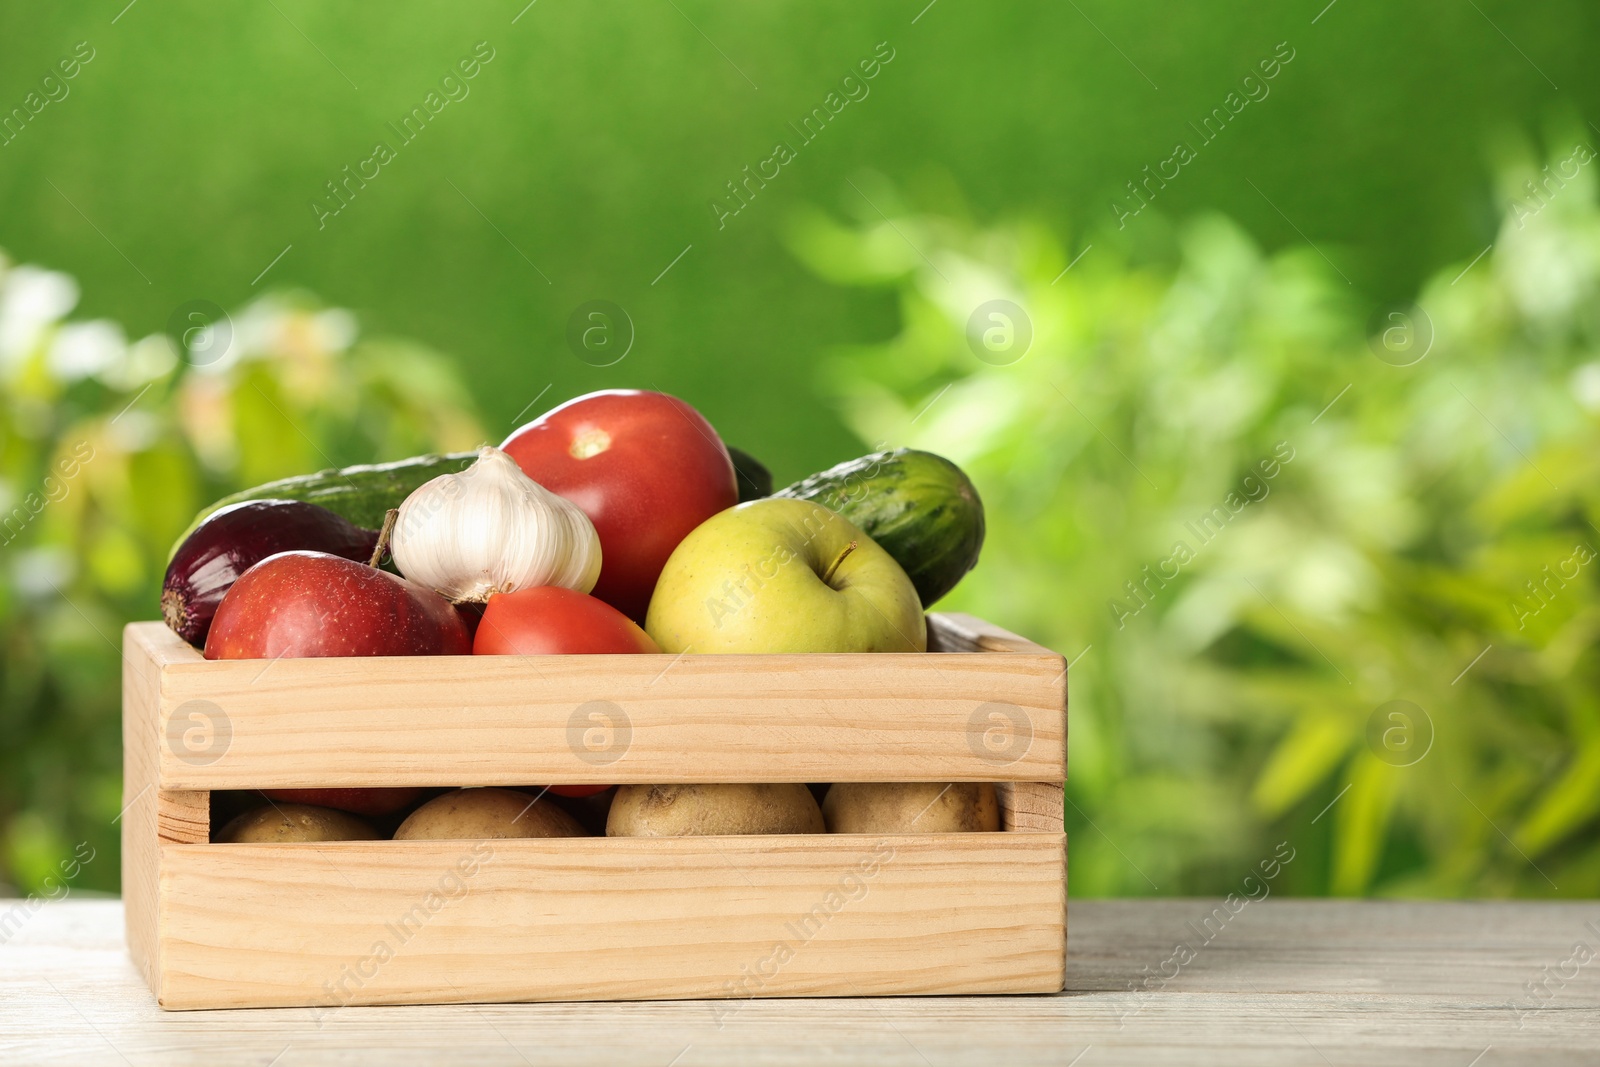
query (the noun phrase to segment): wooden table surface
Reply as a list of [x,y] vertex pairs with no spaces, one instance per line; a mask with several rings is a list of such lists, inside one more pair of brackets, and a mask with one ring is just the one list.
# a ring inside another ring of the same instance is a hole
[[[1068,991],[1052,996],[541,1004],[341,1009],[322,1017],[313,1009],[165,1013],[158,1009],[124,953],[121,904],[112,900],[49,903],[0,929],[0,1065],[354,1065],[641,1064],[662,1067],[707,1064],[1050,1064],[1096,1067],[1115,1064],[1389,1064],[1491,1067],[1508,1064],[1600,1064],[1600,903],[1400,903],[1268,899],[1229,914],[1214,901],[1084,901],[1071,904]],[[0,900],[0,917],[17,904]]]

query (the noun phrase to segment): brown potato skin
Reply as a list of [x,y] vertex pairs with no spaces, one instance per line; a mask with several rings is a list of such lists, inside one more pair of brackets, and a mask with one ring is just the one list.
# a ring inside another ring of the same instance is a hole
[[837,783],[829,789],[821,808],[830,833],[875,834],[962,832],[992,832],[1000,830],[998,801],[993,784],[985,783]]
[[795,783],[771,784],[716,784],[626,785],[619,787],[609,812],[606,833],[610,837],[651,837],[821,833],[826,831],[820,809],[806,785]]
[[212,839],[219,843],[298,843],[380,839],[381,835],[365,820],[345,812],[317,806],[285,803],[261,805],[244,812],[229,821]]
[[394,840],[425,840],[537,838],[587,837],[582,825],[546,796],[535,801],[536,794],[509,789],[491,787],[462,789],[443,794],[425,803],[404,820],[394,833]]

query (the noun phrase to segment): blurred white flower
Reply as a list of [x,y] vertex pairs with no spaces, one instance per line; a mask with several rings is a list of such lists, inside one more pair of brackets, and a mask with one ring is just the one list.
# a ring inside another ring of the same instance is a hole
[[63,325],[55,333],[47,357],[47,367],[55,378],[63,382],[71,382],[102,373],[125,358],[127,345],[121,326],[109,320],[99,319],[90,321]]
[[65,548],[57,546],[45,546],[18,551],[13,563],[13,585],[23,596],[35,599],[54,597],[72,580],[75,570],[73,557]]
[[79,291],[76,282],[66,274],[25,265],[10,270],[0,277],[0,377],[10,377],[34,349],[46,328],[63,317],[78,303]]
[[1571,379],[1571,390],[1579,405],[1589,411],[1600,411],[1600,362],[1591,362],[1580,365],[1573,373]]
[[122,413],[108,425],[107,430],[111,444],[124,453],[140,452],[149,448],[160,436],[164,423],[161,418],[149,412],[132,409]]
[[1600,276],[1600,235],[1593,219],[1589,217],[1589,202],[1566,190],[1537,215],[1519,225],[1509,218],[1503,223],[1491,265],[1522,314],[1534,319],[1549,319],[1570,315],[1579,302],[1593,294]]
[[1346,625],[1354,608],[1371,606],[1378,591],[1378,577],[1365,557],[1345,542],[1324,537],[1307,545],[1280,576],[1279,583],[1293,607],[1304,615],[1321,618],[1336,626]]
[[344,309],[330,308],[321,311],[312,316],[314,330],[319,336],[324,347],[332,351],[341,352],[348,349],[355,343],[359,330],[356,317],[353,312]]
[[358,332],[355,316],[345,309],[330,309],[313,312],[289,305],[282,298],[269,296],[253,302],[238,313],[233,319],[234,339],[230,351],[237,358],[283,357],[309,350],[323,353],[344,351],[353,344]]
[[166,334],[152,334],[123,349],[121,357],[100,372],[99,378],[111,387],[126,392],[136,391],[148,383],[166,377],[176,368],[178,359],[176,347]]

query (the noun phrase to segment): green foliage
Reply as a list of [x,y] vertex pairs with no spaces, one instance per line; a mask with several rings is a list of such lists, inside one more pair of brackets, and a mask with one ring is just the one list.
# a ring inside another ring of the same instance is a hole
[[358,339],[354,317],[296,296],[264,297],[233,315],[228,342],[202,330],[186,335],[195,348],[181,351],[162,334],[128,344],[114,323],[62,321],[77,301],[77,285],[64,275],[0,259],[0,737],[0,882],[25,892],[41,890],[84,841],[93,852],[73,884],[110,891],[118,887],[117,819],[121,810],[120,629],[126,622],[157,617],[157,597],[170,545],[200,507],[226,492],[289,474],[479,443],[482,436],[461,386],[441,357],[409,343]]
[[[1561,186],[1529,199],[1530,164],[1502,176],[1510,209],[1488,254],[1438,271],[1411,308],[1371,316],[1333,263],[1308,246],[1268,257],[1230,221],[1206,216],[1179,228],[1171,259],[1140,256],[1138,222],[1067,249],[1038,223],[986,226],[901,205],[887,189],[852,223],[807,213],[792,226],[790,246],[818,275],[841,284],[893,289],[901,326],[889,340],[838,350],[822,363],[821,380],[863,442],[938,450],[969,470],[989,507],[990,535],[980,567],[940,606],[974,612],[1050,644],[1072,660],[1068,810],[1074,894],[1225,893],[1282,839],[1298,850],[1278,889],[1332,894],[1593,896],[1600,891],[1600,604],[1595,581],[1600,515],[1600,219],[1592,173],[1567,163]],[[998,297],[1020,304],[1033,335],[1025,355],[983,349],[983,332],[1008,325],[987,317],[968,330],[975,307]]]

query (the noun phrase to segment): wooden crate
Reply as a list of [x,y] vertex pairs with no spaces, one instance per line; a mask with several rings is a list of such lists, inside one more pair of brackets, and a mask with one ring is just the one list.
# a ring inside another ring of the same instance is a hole
[[[133,624],[124,631],[125,809],[122,863],[129,949],[162,1006],[169,1009],[507,1001],[1053,992],[1064,986],[1067,853],[1062,812],[1066,757],[1066,665],[1059,655],[966,615],[929,615],[930,654],[439,657],[208,662],[158,622]],[[764,781],[991,781],[999,785],[1002,833],[760,836],[286,844],[210,844],[210,790],[323,786],[457,786]]]

